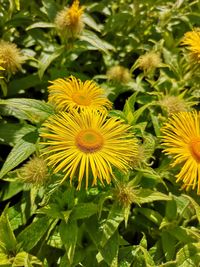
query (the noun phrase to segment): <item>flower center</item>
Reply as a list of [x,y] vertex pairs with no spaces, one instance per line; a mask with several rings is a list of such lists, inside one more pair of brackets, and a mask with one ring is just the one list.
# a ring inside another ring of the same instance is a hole
[[91,100],[86,94],[85,96],[83,92],[75,92],[77,93],[73,94],[72,98],[74,101],[75,102],[79,105],[88,106],[91,104]]
[[92,129],[88,129],[80,131],[76,137],[76,144],[78,148],[82,151],[86,153],[92,153],[97,151],[101,149],[103,145],[103,138],[101,134]]
[[196,137],[198,138],[194,138],[190,143],[190,147],[193,157],[197,160],[195,161],[200,162],[200,137]]

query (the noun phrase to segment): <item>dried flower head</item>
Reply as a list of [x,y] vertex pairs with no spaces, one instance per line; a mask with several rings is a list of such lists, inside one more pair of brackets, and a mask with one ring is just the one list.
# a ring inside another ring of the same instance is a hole
[[181,43],[184,45],[186,45],[191,54],[192,58],[193,59],[197,62],[199,63],[200,61],[200,28],[197,28],[192,31],[186,32],[183,38]]
[[72,76],[67,79],[57,79],[53,81],[51,86],[48,87],[49,93],[49,99],[48,97],[49,102],[55,105],[56,109],[60,111],[71,111],[75,109],[77,110],[92,109],[100,110],[109,109],[112,107],[112,103],[105,97],[105,93],[103,89],[99,87],[96,83],[91,80],[86,80],[88,81],[83,82],[79,79]]
[[179,96],[165,95],[159,102],[159,104],[167,111],[168,115],[179,112],[188,111],[189,107],[193,104],[192,103],[186,102],[183,98],[177,97]]
[[82,17],[83,11],[83,7],[79,7],[79,1],[77,0],[75,0],[70,8],[65,8],[59,12],[58,13],[56,16],[55,20],[55,24],[58,30],[60,31],[61,35],[65,36],[69,38],[73,38],[78,36],[82,32],[84,25]]
[[128,207],[133,203],[137,203],[137,197],[138,189],[132,185],[128,183],[119,182],[116,186],[116,187],[113,191],[113,196],[119,204],[123,207]]
[[181,180],[183,184],[182,188],[186,188],[187,191],[192,187],[193,190],[197,185],[197,194],[200,194],[200,112],[194,111],[192,112],[182,112],[174,114],[164,126],[162,130],[163,134],[163,144],[166,148],[165,147],[164,151],[167,155],[171,155],[174,159],[172,166],[181,165],[182,167],[180,172],[176,175],[178,183]]
[[137,144],[134,135],[129,131],[130,127],[120,120],[113,117],[107,119],[107,112],[100,112],[93,110],[84,110],[81,112],[77,112],[76,109],[73,113],[61,112],[57,115],[51,116],[44,124],[44,126],[41,131],[41,136],[45,141],[40,143],[46,146],[43,149],[43,154],[46,155],[48,161],[48,165],[52,166],[53,172],[56,173],[62,171],[64,175],[63,181],[69,177],[71,183],[77,176],[78,180],[78,189],[80,189],[83,178],[85,179],[85,187],[87,188],[92,179],[92,185],[96,185],[99,180],[103,185],[105,180],[109,184],[114,177],[113,168],[114,167],[123,172],[127,172],[130,167],[132,158],[134,157],[137,152]]
[[154,52],[150,51],[152,52],[147,52],[147,53],[143,55],[138,58],[138,64],[139,68],[141,68],[144,72],[149,73],[147,72],[153,71],[160,66],[161,62],[162,62],[161,59],[160,54],[156,52]]
[[48,170],[47,165],[44,159],[41,157],[34,156],[33,158],[32,158],[20,168],[19,173],[19,178],[24,182],[28,184],[32,184],[36,186],[44,185],[47,180],[49,175],[48,174]]
[[22,55],[20,51],[14,43],[10,43],[2,40],[0,42],[0,53],[1,67],[2,67],[9,73],[14,73],[21,69],[21,65],[24,61],[25,59],[23,55]]
[[119,83],[124,83],[124,84],[128,83],[131,79],[131,75],[128,69],[122,66],[118,65],[118,66],[111,67],[107,72],[107,75],[108,79]]

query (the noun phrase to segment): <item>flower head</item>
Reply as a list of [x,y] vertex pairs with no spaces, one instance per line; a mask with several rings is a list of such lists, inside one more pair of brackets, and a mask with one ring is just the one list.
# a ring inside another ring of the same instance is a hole
[[107,73],[107,75],[108,79],[113,81],[126,84],[127,83],[131,80],[131,76],[129,70],[126,68],[122,66],[117,65],[119,66],[114,66],[109,69]]
[[107,119],[107,112],[100,113],[92,110],[86,110],[79,113],[76,111],[72,114],[64,112],[50,117],[48,121],[44,123],[41,135],[46,140],[41,144],[45,144],[44,153],[48,160],[48,165],[52,167],[54,173],[61,171],[64,173],[63,181],[69,177],[71,183],[76,175],[78,178],[78,188],[79,190],[84,176],[85,178],[85,186],[88,187],[89,181],[91,178],[93,180],[92,185],[96,185],[98,179],[102,183],[106,182],[110,183],[111,179],[115,177],[112,168],[115,167],[126,173],[130,166],[130,162],[137,152],[137,146],[136,141],[132,133],[128,132],[130,127],[117,118],[112,117]]
[[145,72],[148,72],[153,71],[160,66],[161,62],[160,54],[159,54],[156,52],[150,51],[152,52],[147,52],[147,53],[143,55],[138,58],[138,64],[141,69]]
[[55,24],[57,28],[61,33],[62,34],[67,36],[68,37],[76,37],[80,34],[83,29],[84,25],[82,18],[83,11],[83,7],[79,7],[79,1],[77,0],[75,0],[70,8],[65,8],[59,12],[58,13],[56,16],[55,20]]
[[19,177],[22,181],[26,183],[36,185],[34,186],[39,186],[43,184],[47,181],[48,175],[48,170],[47,165],[45,161],[42,157],[38,157],[36,156],[32,158],[20,168],[19,173]]
[[129,207],[133,202],[137,203],[137,195],[138,191],[137,187],[135,187],[129,183],[119,182],[118,184],[117,182],[115,189],[113,191],[113,195],[116,200],[120,205],[124,207]]
[[159,101],[159,104],[167,111],[168,115],[170,115],[174,113],[185,111],[187,111],[192,104],[192,102],[190,106],[190,103],[185,101],[184,99],[177,96],[169,95],[167,95],[163,97],[162,100]]
[[182,165],[182,169],[176,176],[178,181],[182,180],[183,184],[182,188],[186,188],[187,191],[191,186],[193,190],[197,185],[197,193],[200,194],[200,112],[192,111],[194,112],[182,112],[174,114],[164,126],[162,130],[163,134],[163,143],[165,147],[166,147],[164,151],[165,153],[174,157],[174,161],[172,167],[178,164]]
[[192,31],[186,32],[182,40],[182,44],[187,46],[187,47],[191,53],[192,58],[193,58],[198,62],[200,62],[200,29],[198,28]]
[[21,65],[24,61],[24,57],[21,53],[20,51],[15,44],[11,43],[1,40],[0,43],[0,55],[1,67],[2,67],[9,73],[14,73],[20,69],[21,69]]
[[105,91],[98,86],[92,81],[86,80],[88,81],[83,82],[79,79],[72,76],[66,80],[64,79],[58,79],[52,82],[52,84],[49,88],[49,102],[55,105],[56,109],[60,111],[64,111],[68,110],[70,111],[75,109],[79,110],[90,109],[102,109],[111,108],[112,104],[105,96]]

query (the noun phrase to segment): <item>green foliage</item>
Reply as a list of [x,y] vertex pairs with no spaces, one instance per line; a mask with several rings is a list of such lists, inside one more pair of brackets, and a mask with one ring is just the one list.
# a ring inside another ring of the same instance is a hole
[[[71,5],[73,1],[49,0],[34,1],[16,0],[2,0],[0,6],[0,31],[2,40],[16,44],[24,57],[24,62],[16,73],[9,73],[0,61],[0,222],[0,267],[45,266],[76,267],[80,266],[121,267],[179,267],[198,266],[200,261],[200,200],[194,191],[180,190],[181,182],[177,184],[175,176],[180,167],[172,168],[170,158],[163,153],[160,138],[162,134],[161,128],[171,115],[177,106],[163,101],[172,96],[184,102],[188,110],[199,109],[200,86],[199,79],[200,70],[199,65],[192,62],[187,50],[180,44],[185,33],[200,25],[200,1],[190,0],[171,1],[149,0],[123,0],[81,1],[80,5],[84,6],[83,17],[84,28],[78,37],[66,38],[64,32],[59,32],[54,24],[57,13],[65,7]],[[41,126],[46,119],[57,112],[48,101],[48,83],[58,78],[66,78],[71,75],[84,80],[93,80],[105,90],[105,94],[113,104],[113,109],[109,111],[109,116],[120,118],[130,125],[139,145],[140,150],[129,173],[125,175],[114,169],[116,180],[105,186],[98,184],[92,188],[76,190],[76,172],[71,185],[68,178],[62,184],[63,172],[54,173],[54,166],[48,166],[48,178],[45,185],[25,184],[19,174],[21,167],[33,155],[40,156],[39,134]],[[154,52],[160,56],[160,63],[156,66],[148,65],[146,69],[141,65],[141,56]],[[125,83],[118,74],[109,78],[109,70],[116,66],[121,66],[126,68],[130,77]],[[128,188],[129,195],[118,196],[121,187]]]

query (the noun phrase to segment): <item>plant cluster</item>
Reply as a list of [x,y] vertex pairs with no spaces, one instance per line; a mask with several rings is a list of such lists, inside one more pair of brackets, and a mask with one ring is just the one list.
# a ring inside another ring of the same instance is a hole
[[64,267],[68,266],[133,267],[176,267],[199,266],[200,258],[200,114],[199,108],[200,88],[200,24],[199,20],[200,2],[195,0],[168,1],[154,0],[108,0],[96,1],[86,0],[78,1],[46,0],[36,1],[14,0],[1,0],[0,9],[0,194],[0,266],[57,266]]

